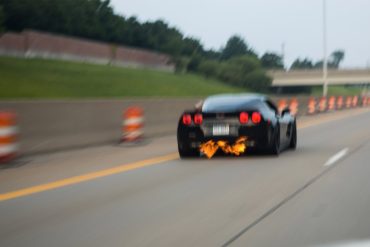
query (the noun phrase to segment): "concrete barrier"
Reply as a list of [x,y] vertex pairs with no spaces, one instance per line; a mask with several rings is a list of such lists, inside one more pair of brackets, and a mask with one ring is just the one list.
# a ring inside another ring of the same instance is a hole
[[83,100],[61,101],[0,101],[0,109],[10,109],[17,113],[20,132],[20,154],[25,155],[85,147],[94,145],[111,144],[118,143],[122,135],[122,111],[132,105],[140,106],[145,112],[146,125],[145,128],[146,137],[154,137],[168,134],[172,134],[176,132],[178,118],[184,109],[192,108],[199,99],[154,99],[150,100]]
[[[185,109],[192,109],[201,98],[185,98],[183,99],[143,99],[121,100],[71,100],[67,101],[55,100],[13,101],[0,101],[0,109],[9,109],[17,113],[20,130],[20,155],[27,155],[93,146],[95,145],[118,144],[122,135],[122,112],[129,107],[134,105],[142,108],[145,113],[145,125],[144,129],[146,138],[151,138],[166,135],[175,134],[179,117]],[[298,109],[298,115],[307,114],[307,107],[308,97],[297,97]],[[282,98],[276,97],[271,97],[276,104]],[[283,97],[288,100],[293,97]]]

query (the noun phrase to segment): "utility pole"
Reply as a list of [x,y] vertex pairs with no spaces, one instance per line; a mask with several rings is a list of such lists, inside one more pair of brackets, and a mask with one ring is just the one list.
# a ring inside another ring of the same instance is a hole
[[328,78],[327,80],[328,74],[328,68],[327,49],[327,22],[326,4],[326,0],[323,0],[323,96],[326,97],[328,92]]
[[281,46],[281,52],[282,62],[285,69],[285,42],[283,42]]

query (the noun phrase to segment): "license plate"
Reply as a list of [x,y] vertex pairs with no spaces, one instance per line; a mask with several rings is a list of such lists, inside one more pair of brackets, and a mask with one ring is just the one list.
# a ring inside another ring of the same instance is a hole
[[214,136],[229,135],[230,131],[229,125],[214,125],[213,128],[213,134]]

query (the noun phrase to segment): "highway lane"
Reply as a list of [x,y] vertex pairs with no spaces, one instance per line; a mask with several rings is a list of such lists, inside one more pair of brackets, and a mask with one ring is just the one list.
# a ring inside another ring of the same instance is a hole
[[[176,136],[172,135],[153,139],[147,139],[138,145],[124,144],[122,145],[114,144],[98,147],[90,147],[90,148],[40,155],[22,157],[10,164],[0,166],[0,195],[7,192],[42,184],[93,172],[97,172],[108,169],[112,169],[122,165],[149,159],[160,156],[164,156],[173,153],[177,153],[176,140]],[[329,113],[308,117],[300,117],[298,121],[298,128],[304,128],[323,123],[357,115],[369,110],[370,109],[355,109]]]
[[[320,205],[320,199],[326,198],[320,189],[322,187],[329,191],[333,189],[324,183],[322,179],[330,175],[341,180],[345,173],[339,175],[339,168],[355,169],[350,164],[344,163],[353,159],[353,163],[359,163],[353,177],[360,175],[362,180],[351,179],[352,189],[343,190],[341,199],[346,198],[345,192],[355,193],[359,187],[365,194],[366,163],[370,158],[369,151],[360,152],[361,148],[366,149],[370,136],[370,112],[335,121],[300,129],[298,150],[285,152],[279,157],[252,156],[237,158],[222,157],[211,160],[202,159],[182,160],[175,160],[78,184],[14,199],[0,202],[0,246],[221,246],[227,243],[238,246],[300,246],[295,244],[305,244],[314,239],[314,232],[306,242],[285,241],[283,245],[275,244],[286,236],[300,240],[289,234],[294,229],[299,229],[302,234],[305,232],[304,223],[310,216],[310,206]],[[323,166],[330,158],[346,147],[350,151],[340,162],[329,167]],[[368,200],[360,200],[356,212],[367,214]],[[337,210],[337,214],[345,214],[352,211],[351,204],[343,205]],[[364,222],[358,226],[370,232],[370,227]],[[286,223],[280,234],[273,234]],[[333,213],[326,218],[337,216]],[[310,227],[315,228],[315,221]],[[302,210],[302,203],[306,208]]]
[[352,153],[340,162],[336,164],[334,168],[327,173],[324,174],[314,183],[295,197],[288,201],[277,210],[237,239],[230,246],[317,246],[358,246],[370,246],[370,181],[369,177],[370,171],[370,139],[353,147]]

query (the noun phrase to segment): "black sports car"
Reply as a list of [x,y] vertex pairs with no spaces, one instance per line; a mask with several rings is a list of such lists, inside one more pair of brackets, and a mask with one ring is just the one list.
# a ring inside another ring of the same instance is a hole
[[181,158],[188,157],[195,157],[203,153],[209,158],[220,150],[229,153],[239,155],[250,149],[266,151],[271,154],[278,155],[281,150],[289,148],[295,149],[297,144],[297,135],[296,120],[287,107],[280,114],[274,103],[265,96],[256,94],[228,94],[224,95],[216,95],[207,98],[193,110],[184,112],[181,116],[179,120],[177,132],[178,150]]

